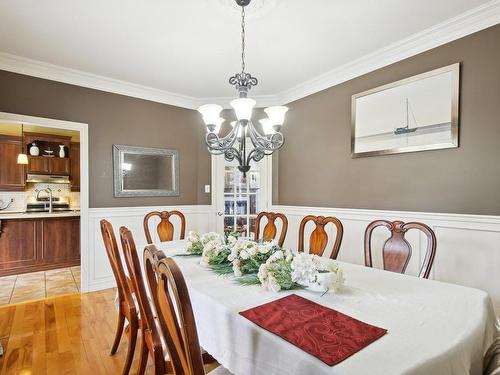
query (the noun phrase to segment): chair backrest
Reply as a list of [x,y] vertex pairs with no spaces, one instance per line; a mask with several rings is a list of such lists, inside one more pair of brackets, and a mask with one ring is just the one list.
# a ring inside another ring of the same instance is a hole
[[298,251],[300,252],[304,251],[304,233],[306,224],[310,221],[314,222],[316,226],[310,235],[309,248],[309,253],[321,256],[324,254],[326,246],[328,243],[328,235],[325,230],[326,224],[331,223],[336,227],[336,236],[330,256],[331,259],[336,259],[339,251],[343,236],[343,226],[339,219],[332,217],[328,217],[309,215],[302,219],[299,229],[299,236]]
[[157,250],[154,245],[150,245],[144,250],[145,268],[149,261],[156,274],[157,284],[150,284],[152,294],[156,294],[155,303],[157,303],[157,310],[161,326],[173,368],[175,374],[190,375],[204,375],[203,360],[198,338],[194,316],[188,290],[183,275],[173,259],[166,257]]
[[[275,222],[276,219],[280,219],[282,222],[282,226],[280,235],[278,241],[278,246],[283,246],[284,241],[287,233],[288,223],[287,217],[283,213],[264,212],[260,212],[256,219],[255,236],[255,240],[263,239],[265,241],[270,241],[275,239],[277,235],[277,228]],[[261,221],[265,216],[268,220],[263,230],[262,236],[260,236],[260,225]]]
[[131,280],[131,283],[135,293],[141,316],[141,324],[142,328],[147,330],[147,336],[148,343],[151,347],[154,346],[158,350],[162,350],[161,345],[160,332],[157,330],[154,318],[154,314],[150,304],[142,275],[141,268],[135,244],[132,233],[127,228],[122,226],[120,229],[120,234],[124,256]]
[[132,292],[130,288],[130,280],[125,273],[121,259],[116,239],[112,225],[107,220],[101,220],[100,223],[102,237],[110,264],[117,286],[118,296],[120,303],[125,302],[129,308],[135,311],[135,306],[132,295]]
[[174,231],[174,227],[170,219],[171,216],[178,216],[181,222],[180,239],[185,239],[185,216],[179,211],[154,211],[146,215],[143,223],[145,234],[148,244],[150,244],[153,242],[152,237],[150,233],[149,226],[149,220],[153,217],[157,216],[160,217],[160,221],[156,229],[161,242],[173,240]]
[[384,242],[382,250],[383,262],[383,269],[404,274],[412,254],[412,249],[410,244],[405,238],[405,233],[411,229],[417,229],[422,231],[427,237],[427,246],[426,255],[418,277],[428,278],[431,270],[435,255],[436,249],[436,238],[432,229],[423,223],[413,222],[406,223],[399,221],[376,220],[369,224],[365,232],[365,265],[369,267],[373,267],[372,259],[371,238],[374,229],[381,226],[385,227],[391,232],[391,236]]

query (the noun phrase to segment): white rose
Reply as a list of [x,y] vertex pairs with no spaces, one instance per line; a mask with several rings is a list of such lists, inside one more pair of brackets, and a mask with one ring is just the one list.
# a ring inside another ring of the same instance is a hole
[[245,260],[249,259],[250,255],[249,254],[246,250],[242,250],[239,255],[241,259]]

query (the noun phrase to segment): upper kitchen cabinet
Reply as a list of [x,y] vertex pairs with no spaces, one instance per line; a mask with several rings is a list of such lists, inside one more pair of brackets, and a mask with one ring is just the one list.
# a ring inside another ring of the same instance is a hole
[[[37,133],[25,132],[25,137],[26,147],[28,151],[28,158],[29,160],[27,173],[34,174],[45,174],[70,175],[70,163],[71,137],[65,136]],[[31,148],[36,146],[38,150],[38,155],[32,155]],[[64,153],[64,157],[60,158],[60,154],[61,148]]]
[[17,164],[17,155],[21,152],[22,146],[21,137],[2,135],[0,135],[0,191],[23,191],[25,188],[25,170],[24,165]]
[[80,142],[71,142],[70,149],[71,173],[70,177],[71,183],[71,191],[80,192]]

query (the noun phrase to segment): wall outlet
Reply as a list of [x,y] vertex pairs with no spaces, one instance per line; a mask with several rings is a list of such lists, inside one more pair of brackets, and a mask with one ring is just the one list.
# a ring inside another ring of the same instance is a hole
[[211,189],[211,185],[205,185],[204,188],[205,193],[210,193]]

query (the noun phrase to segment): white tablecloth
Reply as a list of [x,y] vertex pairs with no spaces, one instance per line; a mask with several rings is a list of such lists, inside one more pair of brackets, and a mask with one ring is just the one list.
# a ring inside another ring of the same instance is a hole
[[[338,262],[345,271],[346,283],[341,292],[322,296],[305,290],[275,293],[263,291],[259,286],[239,286],[231,278],[218,276],[199,265],[199,257],[174,257],[186,279],[194,311],[201,346],[235,375],[270,375],[274,374],[293,375],[325,374],[354,375],[399,375],[403,374],[442,375],[481,375],[483,356],[498,330],[490,297],[483,291],[450,284],[417,278],[351,264]],[[238,314],[242,311],[282,297],[288,293],[294,293],[368,323],[387,329],[386,335],[339,364],[331,367],[275,335],[261,328]],[[181,240],[157,245],[168,257],[181,252],[184,246]]]

